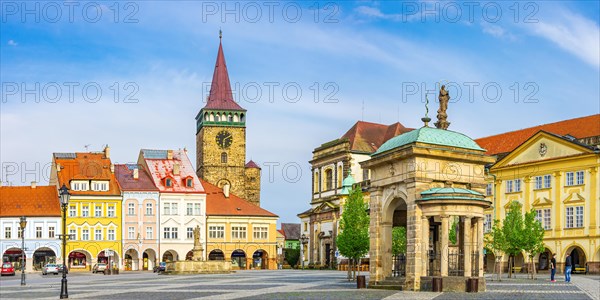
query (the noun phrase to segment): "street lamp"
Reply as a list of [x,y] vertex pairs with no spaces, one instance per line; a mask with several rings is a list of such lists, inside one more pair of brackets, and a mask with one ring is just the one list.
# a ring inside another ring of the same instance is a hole
[[69,190],[64,183],[59,190],[61,209],[62,207],[62,219],[63,223],[62,234],[62,246],[63,266],[62,273],[61,288],[60,299],[68,298],[67,283],[66,270],[67,266],[66,247],[66,237],[67,239],[66,230],[66,216],[68,204],[71,196]]
[[21,216],[23,217],[20,217],[20,224],[19,222],[21,232],[22,242],[22,248],[21,267],[21,286],[22,286],[26,285],[25,278],[24,268],[25,262],[25,250],[24,235],[24,231],[27,224],[27,221],[25,216]]
[[304,246],[308,241],[308,237],[304,234],[302,234],[301,238],[300,236],[301,248],[302,246],[301,253],[301,259],[302,269],[304,269]]

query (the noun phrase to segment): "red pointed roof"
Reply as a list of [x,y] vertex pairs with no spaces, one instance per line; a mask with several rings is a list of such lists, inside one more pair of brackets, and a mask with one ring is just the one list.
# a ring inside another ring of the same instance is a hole
[[411,130],[411,128],[407,128],[398,122],[390,125],[386,125],[361,121],[359,121],[341,137],[342,139],[347,138],[350,142],[350,149],[356,151],[371,153],[375,152],[384,142],[393,137]]
[[221,42],[219,45],[218,53],[211,86],[209,97],[206,105],[203,109],[214,109],[237,110],[245,110],[236,103],[233,97],[231,86]]
[[253,161],[251,160],[247,163],[246,163],[245,167],[248,168],[255,168],[262,169]]
[[578,139],[596,136],[600,136],[600,114],[594,115],[556,122],[518,130],[481,138],[475,140],[481,147],[487,150],[486,154],[492,155],[510,152],[512,151],[536,133],[541,130],[556,134],[563,136],[570,135]]

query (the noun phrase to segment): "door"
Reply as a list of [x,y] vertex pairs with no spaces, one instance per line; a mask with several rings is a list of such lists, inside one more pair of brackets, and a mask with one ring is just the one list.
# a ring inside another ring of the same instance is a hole
[[324,254],[326,259],[325,260],[325,264],[330,267],[331,267],[330,262],[331,264],[331,245],[329,244],[325,244],[325,252]]

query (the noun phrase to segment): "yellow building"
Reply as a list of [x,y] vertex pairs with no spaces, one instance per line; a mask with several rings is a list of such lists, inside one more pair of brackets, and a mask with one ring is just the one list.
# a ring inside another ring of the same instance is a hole
[[277,269],[277,233],[276,224],[278,216],[230,193],[227,186],[222,189],[206,181],[200,180],[206,192],[207,229],[206,233],[208,260],[231,260],[233,269]]
[[[524,211],[535,209],[542,226],[546,229],[544,237],[545,251],[534,259],[538,270],[547,270],[552,253],[556,253],[557,264],[562,272],[567,253],[571,255],[574,265],[573,272],[586,272],[586,266],[592,274],[600,272],[600,204],[598,167],[600,163],[600,152],[597,145],[600,141],[600,114],[521,130],[476,140],[481,146],[496,155],[498,159],[489,170],[489,183],[487,189],[487,197],[494,202],[494,207],[486,211],[485,229],[490,231],[493,219],[504,219],[509,204],[513,201],[518,201],[523,205]],[[515,257],[515,267],[527,267],[527,260],[524,253]],[[488,273],[492,271],[493,255],[488,253],[486,260]],[[501,263],[507,272],[508,257],[504,256]],[[522,268],[521,272],[526,272],[526,268]]]
[[82,270],[89,270],[97,263],[106,263],[112,266],[122,268],[122,231],[121,227],[122,221],[121,211],[122,201],[120,188],[115,178],[114,169],[110,159],[110,150],[107,146],[103,152],[69,153],[54,153],[50,183],[60,188],[63,184],[70,189],[71,196],[67,211],[67,233],[72,237],[67,241],[68,264],[71,271]]

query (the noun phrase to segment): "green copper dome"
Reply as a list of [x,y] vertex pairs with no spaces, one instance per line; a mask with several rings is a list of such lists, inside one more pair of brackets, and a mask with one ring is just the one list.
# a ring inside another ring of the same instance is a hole
[[351,174],[347,174],[349,175],[343,180],[342,185],[342,189],[340,193],[342,195],[348,195],[352,189],[353,184],[354,186],[355,181]]
[[472,190],[461,188],[445,187],[447,188],[432,188],[425,191],[421,192],[421,200],[481,200],[485,201],[485,196],[478,192]]
[[485,151],[474,140],[463,134],[457,132],[435,128],[427,127],[423,127],[418,129],[399,135],[385,142],[373,155],[374,155],[417,142],[429,144],[447,146],[481,151]]

